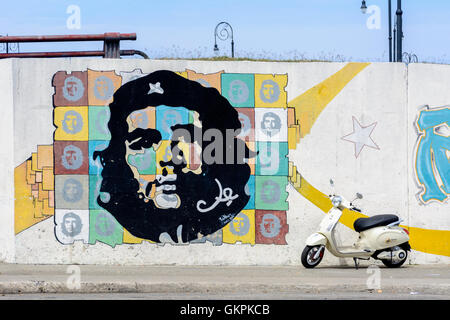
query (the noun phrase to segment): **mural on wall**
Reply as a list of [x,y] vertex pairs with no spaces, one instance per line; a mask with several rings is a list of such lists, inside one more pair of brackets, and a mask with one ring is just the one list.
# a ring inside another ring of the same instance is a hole
[[159,71],[144,75],[139,69],[128,72],[99,71],[87,70],[68,74],[64,71],[57,72],[53,79],[54,93],[54,145],[49,147],[53,153],[52,172],[54,180],[51,202],[57,240],[64,245],[79,240],[93,245],[98,241],[113,246],[124,243],[139,243],[145,240],[156,243],[186,244],[211,242],[215,245],[226,243],[272,244],[285,245],[288,231],[286,212],[288,208],[286,188],[289,174],[295,171],[287,157],[289,150],[297,145],[299,130],[293,108],[287,108],[287,75],[243,74],[218,73],[205,75],[189,70],[181,72]]
[[417,182],[421,188],[418,198],[421,203],[426,204],[434,201],[441,202],[445,202],[450,195],[450,107],[432,108],[425,106],[420,110],[415,123],[419,138],[416,144],[415,159],[415,174]]
[[[288,159],[289,150],[296,149],[299,141],[307,135],[324,109],[369,63],[348,63],[336,73],[291,100],[286,90],[288,74],[251,74],[219,72],[204,74],[189,70],[177,72],[159,71],[144,75],[141,70],[109,71],[58,71],[53,78],[54,95],[53,100],[54,145],[37,147],[37,152],[15,170],[16,199],[15,204],[16,234],[50,217],[54,219],[56,239],[63,245],[81,241],[92,245],[99,242],[114,246],[122,244],[137,244],[146,241],[160,245],[167,243],[178,245],[209,243],[216,245],[242,243],[254,245],[287,245],[286,236],[289,232],[288,217],[287,187],[289,183],[304,197],[326,213],[332,204],[326,194],[314,188]],[[432,134],[443,137],[441,125],[433,124],[431,114],[424,123],[420,123],[422,151],[432,145],[429,161],[422,155],[421,175],[428,178],[432,172],[448,197],[448,168],[442,157],[437,160],[434,154],[448,148],[448,137],[429,139]],[[413,249],[450,256],[449,248],[439,245],[443,239],[450,239],[449,231],[424,229],[404,226],[409,229]],[[356,159],[365,147],[380,149],[371,136],[377,123],[364,125],[353,118],[354,131],[341,138],[354,143]],[[365,215],[347,209],[340,222],[352,229],[354,220]],[[439,116],[448,118],[448,108]],[[425,185],[431,179],[421,179]],[[426,169],[431,162],[432,171]]]

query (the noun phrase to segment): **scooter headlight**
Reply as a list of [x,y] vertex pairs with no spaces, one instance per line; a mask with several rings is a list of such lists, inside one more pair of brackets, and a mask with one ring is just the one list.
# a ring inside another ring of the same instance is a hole
[[334,207],[338,207],[340,206],[342,202],[342,198],[339,196],[333,196],[332,201],[332,203]]

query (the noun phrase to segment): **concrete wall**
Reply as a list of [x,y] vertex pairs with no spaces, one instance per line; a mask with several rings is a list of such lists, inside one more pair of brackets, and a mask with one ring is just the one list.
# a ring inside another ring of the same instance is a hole
[[[271,244],[258,243],[254,238],[258,231],[253,230],[253,237],[237,236],[216,246],[211,242],[191,244],[157,244],[137,239],[115,245],[80,240],[65,244],[58,235],[58,218],[47,192],[47,202],[40,202],[39,193],[32,194],[32,188],[40,188],[36,179],[33,187],[22,180],[27,175],[26,162],[46,151],[37,147],[53,146],[56,135],[53,77],[57,72],[114,71],[116,75],[140,69],[144,75],[161,69],[182,73],[192,69],[199,77],[220,72],[228,74],[277,75],[272,79],[287,79],[287,86],[280,91],[286,94],[286,107],[293,108],[297,122],[288,124],[289,161],[309,184],[326,195],[331,191],[328,181],[333,178],[336,184],[336,191],[349,199],[358,191],[365,196],[358,204],[367,216],[383,213],[396,213],[405,221],[401,224],[410,228],[412,249],[409,263],[450,263],[450,226],[448,192],[445,199],[425,202],[418,195],[424,186],[417,177],[417,160],[421,134],[415,122],[425,105],[440,110],[448,108],[450,96],[446,87],[450,80],[450,67],[437,65],[376,63],[372,64],[227,62],[75,59],[17,60],[0,61],[0,103],[4,112],[1,118],[2,137],[1,170],[0,260],[19,263],[108,264],[170,264],[299,265],[305,240],[319,225],[324,213],[314,202],[314,196],[303,189],[303,194],[291,185],[286,186],[288,207],[282,227],[285,233],[283,239]],[[444,188],[450,174],[441,156],[439,166],[446,174],[440,177],[434,160],[431,173]],[[442,126],[438,131],[442,138],[434,153],[443,152],[448,157],[448,127]],[[339,240],[345,244],[352,244],[358,236],[349,228],[341,224]],[[323,264],[335,264],[351,263],[326,254]],[[448,112],[438,116],[449,125]],[[46,203],[46,209],[37,209],[36,203]],[[15,211],[13,190],[15,168]],[[40,171],[30,171],[42,177]],[[253,228],[258,228],[257,222],[252,222]],[[58,192],[56,184],[53,195]]]
[[0,63],[0,104],[2,112],[0,119],[0,134],[2,147],[0,154],[0,181],[2,181],[0,187],[0,262],[13,262],[15,255],[14,218],[14,163],[13,159],[14,153],[14,137],[13,133],[14,111],[13,109],[14,105],[14,81],[13,76],[12,61],[2,60]]

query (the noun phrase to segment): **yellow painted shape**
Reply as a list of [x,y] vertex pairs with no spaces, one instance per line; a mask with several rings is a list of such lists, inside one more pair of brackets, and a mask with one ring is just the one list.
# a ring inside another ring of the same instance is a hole
[[288,146],[289,150],[293,150],[296,149],[297,143],[297,128],[295,127],[289,127],[288,130]]
[[42,183],[39,183],[38,186],[38,190],[39,194],[38,197],[38,201],[43,201],[44,199],[48,199],[49,197],[48,191],[44,191],[42,187]]
[[[408,229],[410,233],[410,245],[414,250],[437,255],[450,256],[450,230],[437,230],[418,228],[415,227],[401,226]],[[332,208],[331,200],[324,194],[311,185],[301,176],[301,185],[296,190],[320,209],[326,213]],[[353,224],[356,219],[361,218],[367,218],[368,216],[358,212],[346,209],[344,209],[340,222],[349,228],[353,229]]]
[[176,74],[181,76],[187,79],[188,77],[188,72],[186,71],[182,71],[184,72],[175,72]]
[[43,216],[49,216],[54,215],[54,207],[51,207],[49,204],[49,199],[44,199],[43,202]]
[[53,168],[50,168],[44,167],[43,170],[42,189],[46,191],[49,191],[54,190],[54,179]]
[[40,171],[41,170],[45,167],[53,167],[53,145],[41,145],[37,147],[37,167]]
[[37,171],[38,169],[37,153],[32,153],[31,166],[31,170],[33,171]]
[[39,198],[34,198],[34,218],[42,218],[44,217],[43,210],[43,201],[39,200],[37,199]]
[[155,243],[155,242],[148,240],[140,238],[134,236],[128,231],[124,228],[123,239],[123,243],[126,244],[139,244],[143,242],[144,241],[146,241],[150,243]]
[[33,170],[32,169],[32,160],[27,160],[26,163],[26,176],[27,184],[31,185],[35,183],[36,183],[36,178]]
[[139,238],[134,236],[125,229],[124,228],[123,237],[123,243],[128,244],[138,244],[142,243],[143,239]]
[[314,123],[320,114],[325,108],[342,90],[351,80],[371,63],[348,63],[344,68],[325,80],[289,102],[289,107],[294,107],[296,111],[296,115],[300,125],[300,137],[303,137],[309,133]]
[[410,233],[410,244],[413,249],[419,251],[437,255],[450,256],[450,230],[437,230],[425,229],[413,227],[406,227]]
[[27,161],[26,161],[14,169],[14,184],[15,202],[14,206],[15,216],[15,224],[14,229],[16,235],[26,229],[48,218],[50,216],[42,216],[42,207],[35,207],[38,205],[38,201],[34,201],[31,192],[31,186],[27,182]]
[[[270,108],[287,108],[287,93],[285,89],[286,88],[288,79],[287,74],[276,75],[266,74],[255,74],[255,107]],[[271,103],[270,102],[266,102],[261,98],[269,99],[274,94],[272,85],[265,83],[263,88],[263,84],[265,80],[270,80],[278,84],[279,92],[279,96],[277,100]]]
[[[88,107],[56,107],[54,110],[54,123],[57,128],[55,131],[55,140],[72,141],[89,141],[89,134],[88,111]],[[74,134],[68,133],[63,130],[63,120],[64,122],[66,112],[70,111],[74,111],[80,114],[83,122],[83,126],[79,132]]]
[[[233,244],[239,241],[244,244],[247,243],[253,245],[255,244],[255,210],[242,210],[240,214],[235,217],[230,223],[223,228],[223,243]],[[249,220],[250,225],[249,230],[246,234],[241,236],[233,234],[230,230],[230,225],[233,224],[235,231],[239,231],[242,226],[242,220],[244,219],[238,216],[242,214],[246,216]]]
[[288,113],[288,127],[292,127],[291,126],[296,124],[297,119],[296,118],[295,112],[295,108],[289,107],[288,109],[287,107]]

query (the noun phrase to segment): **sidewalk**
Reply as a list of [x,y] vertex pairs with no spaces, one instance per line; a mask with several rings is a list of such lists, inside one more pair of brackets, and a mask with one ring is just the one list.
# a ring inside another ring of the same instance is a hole
[[[66,265],[32,265],[0,264],[0,294],[27,293],[103,293],[107,292],[128,293],[209,293],[213,294],[238,292],[243,293],[288,292],[316,293],[331,292],[368,292],[374,279],[379,279],[380,289],[384,292],[406,294],[422,293],[447,296],[450,300],[450,265],[407,265],[399,269],[389,269],[381,266],[377,269],[361,267],[357,270],[353,267],[319,267],[310,271],[302,267],[264,266],[111,266],[89,265],[70,266]],[[75,287],[79,282],[79,288]]]

